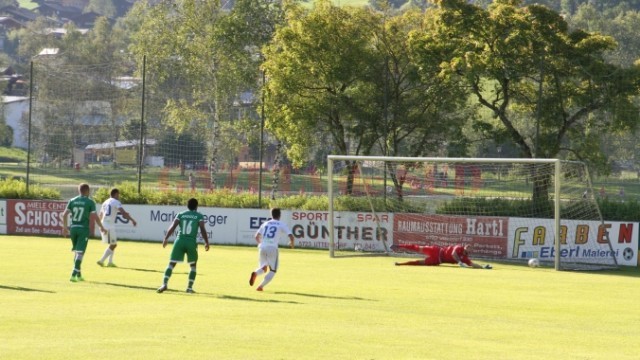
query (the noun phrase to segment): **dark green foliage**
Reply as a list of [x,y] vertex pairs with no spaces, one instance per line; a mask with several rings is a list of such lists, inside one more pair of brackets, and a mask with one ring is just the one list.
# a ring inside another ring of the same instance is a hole
[[640,221],[640,203],[635,199],[627,201],[614,201],[607,199],[598,201],[600,210],[604,219],[614,221]]
[[482,216],[513,216],[514,214],[530,214],[529,217],[546,218],[553,218],[553,202],[544,202],[536,204],[531,200],[517,200],[502,198],[459,198],[445,203],[435,211],[437,214],[448,215],[459,215],[464,214]]
[[0,124],[0,146],[7,147],[11,146],[13,141],[14,131],[11,127],[5,124]]
[[187,166],[195,166],[198,164],[202,165],[206,163],[206,155],[207,147],[204,140],[195,138],[191,133],[185,132],[180,134],[176,134],[166,130],[158,145],[158,155],[163,156],[165,160],[165,164],[169,166],[175,166],[181,163]]
[[[224,189],[215,191],[194,193],[187,191],[157,191],[156,189],[142,188],[140,194],[138,194],[137,185],[133,183],[123,183],[116,186],[120,191],[120,200],[125,204],[175,205],[186,205],[189,198],[197,198],[200,206],[230,208],[258,208],[258,195],[249,193],[238,193],[231,190]],[[98,202],[102,202],[108,198],[110,193],[111,188],[99,188],[94,195],[94,199]]]
[[[554,205],[553,201],[549,201],[537,204],[530,200],[513,200],[501,198],[481,199],[462,198],[455,199],[444,204],[436,210],[436,214],[443,214],[456,215],[465,214],[483,216],[513,216],[516,214],[521,217],[553,218],[553,211]],[[640,218],[640,204],[637,200],[625,201],[613,201],[606,199],[597,201],[603,219],[609,221],[638,221]],[[573,201],[573,202],[561,204],[561,217],[565,219],[574,219],[581,218],[585,210],[591,206],[591,214],[595,214],[595,208],[591,202],[585,205],[584,201]]]

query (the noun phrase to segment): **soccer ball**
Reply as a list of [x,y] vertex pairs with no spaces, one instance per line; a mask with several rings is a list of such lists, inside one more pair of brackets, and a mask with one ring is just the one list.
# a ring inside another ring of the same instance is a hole
[[539,259],[535,258],[530,258],[528,262],[529,267],[535,268],[540,266],[540,262]]

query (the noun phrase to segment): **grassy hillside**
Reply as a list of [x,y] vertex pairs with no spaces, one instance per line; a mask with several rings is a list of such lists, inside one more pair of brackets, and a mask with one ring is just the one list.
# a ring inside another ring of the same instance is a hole
[[18,0],[18,3],[20,7],[32,10],[33,9],[37,7],[38,5],[37,3],[33,2],[30,0]]
[[14,148],[0,147],[0,163],[13,163],[26,162],[27,158],[27,152],[22,149]]

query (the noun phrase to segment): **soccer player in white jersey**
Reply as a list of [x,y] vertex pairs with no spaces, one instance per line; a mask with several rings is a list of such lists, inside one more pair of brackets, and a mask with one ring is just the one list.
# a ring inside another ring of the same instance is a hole
[[137,226],[136,222],[124,208],[119,200],[120,194],[118,188],[113,188],[110,193],[110,198],[105,201],[101,206],[100,215],[103,224],[107,231],[106,233],[102,233],[102,242],[108,244],[108,245],[101,259],[96,263],[101,266],[105,266],[105,262],[108,258],[108,267],[116,267],[113,261],[113,256],[117,243],[116,220],[119,213],[122,217],[132,222],[133,226]]
[[271,210],[271,219],[261,225],[255,235],[255,239],[258,244],[259,254],[259,267],[251,274],[249,282],[250,286],[253,286],[257,276],[266,273],[268,267],[270,270],[263,279],[262,283],[258,286],[257,291],[263,291],[263,289],[273,278],[277,271],[279,263],[279,256],[278,245],[280,233],[288,235],[290,248],[294,248],[294,238],[291,231],[287,225],[280,221],[281,211],[278,207]]

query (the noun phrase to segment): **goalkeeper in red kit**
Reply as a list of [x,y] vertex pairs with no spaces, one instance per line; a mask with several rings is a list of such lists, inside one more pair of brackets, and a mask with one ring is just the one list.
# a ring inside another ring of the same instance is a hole
[[401,249],[425,255],[425,259],[403,262],[396,262],[395,266],[408,265],[435,266],[444,263],[453,264],[457,264],[462,267],[473,268],[491,269],[493,267],[490,264],[480,265],[473,262],[469,257],[469,245],[456,245],[443,247],[434,245],[432,246],[425,246],[410,244],[402,244],[398,245],[392,245],[391,249],[397,251]]

